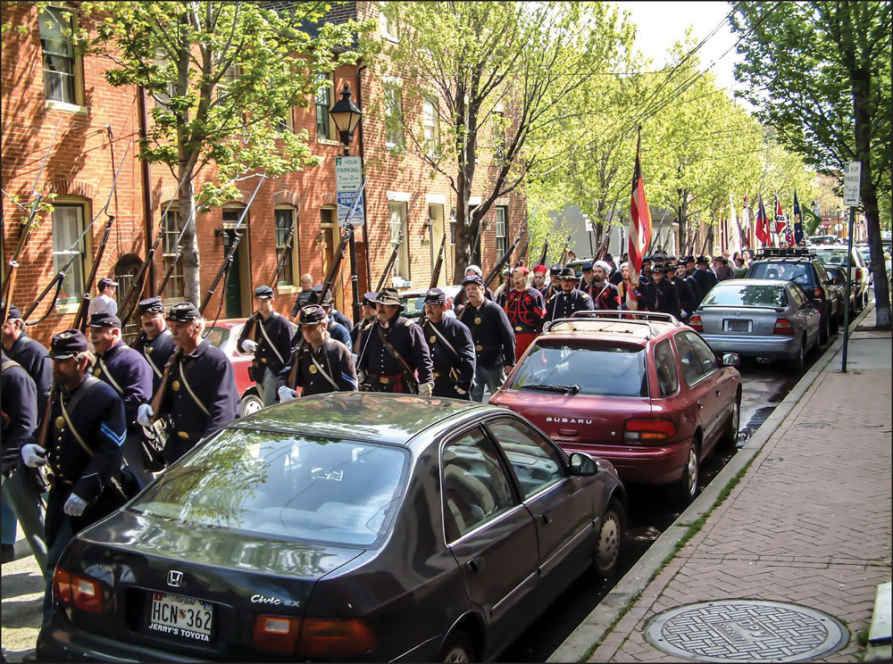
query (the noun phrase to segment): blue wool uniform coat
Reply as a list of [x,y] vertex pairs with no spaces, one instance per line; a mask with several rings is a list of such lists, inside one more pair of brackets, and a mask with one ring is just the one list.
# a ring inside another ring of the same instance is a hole
[[574,312],[582,310],[593,310],[594,306],[591,297],[585,293],[576,288],[568,293],[560,291],[551,298],[547,306],[547,313],[546,320],[549,321],[572,316]]
[[132,347],[144,357],[152,370],[152,390],[153,394],[158,388],[166,363],[175,350],[175,346],[170,330],[166,327],[158,336],[150,340],[145,332],[141,332]]
[[[452,398],[467,398],[473,380],[476,363],[475,347],[470,331],[467,326],[456,318],[444,317],[438,324],[426,319],[421,327],[430,351],[432,361],[434,381],[433,395]],[[441,336],[448,342],[452,349],[444,343]],[[457,386],[462,392],[457,391]]]
[[[254,338],[257,344],[252,363],[254,381],[262,382],[264,369],[268,366],[274,374],[278,374],[287,363],[291,347],[292,338],[295,333],[297,326],[277,312],[273,312],[269,318],[265,320],[261,318],[255,323]],[[248,352],[242,344],[248,337],[250,319],[243,327],[237,343],[238,350],[243,353]]]
[[421,328],[398,314],[390,320],[388,329],[382,328],[380,322],[370,327],[361,338],[361,348],[366,348],[359,360],[357,371],[361,370],[369,377],[402,375],[404,371],[402,364],[397,360],[381,341],[377,330],[381,329],[384,337],[396,350],[411,369],[416,372],[419,384],[432,382],[433,376],[432,363],[428,346],[423,336]]
[[502,307],[490,300],[485,299],[479,309],[469,303],[462,312],[459,320],[469,328],[475,346],[477,366],[492,367],[499,365],[513,365],[515,360],[515,336],[507,315]]
[[23,331],[20,336],[6,353],[8,358],[13,360],[23,367],[35,383],[37,394],[37,405],[38,419],[43,417],[52,382],[52,362],[49,358],[47,349],[37,341],[29,337]]
[[124,404],[126,422],[129,429],[138,430],[139,426],[136,422],[136,416],[139,405],[151,401],[153,394],[152,369],[141,353],[120,341],[98,357],[93,370],[93,375],[111,386],[120,396]]
[[33,380],[21,365],[3,355],[0,373],[0,409],[3,413],[2,426],[3,472],[15,468],[18,461],[18,451],[24,444],[33,443],[37,424],[37,403],[36,388]]
[[[284,367],[279,375],[279,383],[294,389],[301,387],[301,396],[340,391],[356,391],[358,386],[354,360],[348,347],[336,340],[328,338],[317,351],[313,351],[312,345],[302,340],[293,350],[290,361]],[[294,383],[289,383],[293,362],[298,362]],[[319,370],[318,366],[323,368],[328,375],[337,385],[337,390]]]

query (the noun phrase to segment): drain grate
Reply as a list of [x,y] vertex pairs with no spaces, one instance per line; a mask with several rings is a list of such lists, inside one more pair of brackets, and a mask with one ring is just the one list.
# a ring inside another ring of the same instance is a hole
[[818,610],[793,604],[768,601],[739,599],[697,603],[674,608],[653,617],[645,627],[645,637],[652,645],[669,654],[698,661],[717,662],[744,662],[757,661],[790,662],[814,660],[845,647],[849,637],[847,629],[836,619]]

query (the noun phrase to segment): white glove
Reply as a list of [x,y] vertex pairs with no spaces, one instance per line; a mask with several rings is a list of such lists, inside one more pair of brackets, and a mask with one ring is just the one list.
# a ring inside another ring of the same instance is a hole
[[432,397],[433,389],[433,383],[429,382],[430,383],[419,384],[419,395],[428,398]]
[[63,511],[67,516],[78,517],[82,515],[86,509],[87,503],[73,492],[63,506]]
[[153,417],[154,413],[151,405],[147,403],[138,406],[136,421],[139,424],[146,427],[151,426],[152,422],[151,418]]
[[46,449],[34,443],[22,446],[21,451],[22,458],[26,466],[32,468],[36,468],[46,464]]
[[256,352],[257,344],[254,340],[247,339],[242,342],[242,346],[243,352],[252,353]]
[[280,403],[284,403],[296,400],[297,396],[295,391],[291,389],[286,386],[280,386],[278,389],[278,394]]

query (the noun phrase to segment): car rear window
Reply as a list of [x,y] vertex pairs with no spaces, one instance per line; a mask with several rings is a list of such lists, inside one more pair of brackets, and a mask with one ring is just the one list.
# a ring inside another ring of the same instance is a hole
[[424,295],[401,298],[404,308],[400,315],[409,318],[413,318],[420,317],[424,311],[424,305],[425,297]]
[[220,347],[227,339],[230,332],[230,328],[216,327],[212,327],[207,330],[207,340],[216,347]]
[[784,285],[757,285],[753,284],[745,285],[738,285],[734,283],[720,284],[714,287],[700,306],[744,306],[767,307],[787,307],[787,298]]
[[129,506],[132,510],[192,524],[347,545],[369,546],[387,532],[400,501],[408,455],[405,450],[390,446],[321,437],[241,429],[226,429],[169,470]]
[[620,344],[553,342],[536,341],[533,347],[514,375],[509,388],[520,390],[560,391],[566,387],[568,392],[602,396],[648,396],[647,375],[645,369],[645,351],[643,347],[629,344]]
[[812,283],[812,276],[808,264],[803,263],[773,262],[759,262],[752,265],[748,274],[748,278],[760,279],[758,278],[785,280],[797,280],[798,283],[803,283],[808,284]]
[[846,264],[846,250],[821,250],[816,252],[816,257],[825,265],[837,266]]

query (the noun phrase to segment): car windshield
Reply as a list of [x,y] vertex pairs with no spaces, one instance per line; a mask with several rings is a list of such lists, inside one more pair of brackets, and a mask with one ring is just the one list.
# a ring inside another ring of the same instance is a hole
[[386,533],[401,498],[408,455],[405,450],[390,446],[312,436],[235,428],[225,430],[169,470],[130,505],[132,510],[192,524],[347,545],[369,546]]
[[425,295],[420,295],[418,296],[411,296],[400,298],[405,310],[401,311],[401,315],[407,318],[416,318],[421,316],[424,311],[424,307]]
[[537,341],[515,374],[509,388],[519,390],[539,390],[603,396],[648,396],[644,348],[640,346],[584,343],[550,342]]
[[816,256],[821,260],[824,265],[846,265],[846,250],[820,250],[816,252]]
[[787,307],[787,296],[783,285],[737,285],[732,283],[715,286],[710,292],[700,306],[743,306],[766,307]]
[[206,337],[211,344],[218,348],[226,342],[230,333],[230,329],[222,327],[215,327],[208,328]]
[[808,265],[804,263],[784,262],[755,262],[751,267],[747,278],[762,279],[791,280],[801,284],[809,284],[811,281]]

